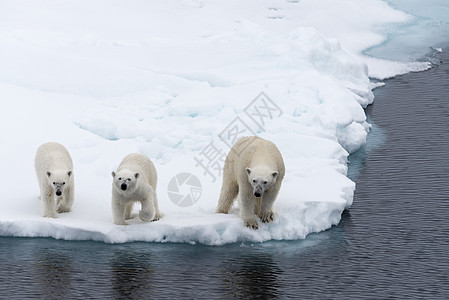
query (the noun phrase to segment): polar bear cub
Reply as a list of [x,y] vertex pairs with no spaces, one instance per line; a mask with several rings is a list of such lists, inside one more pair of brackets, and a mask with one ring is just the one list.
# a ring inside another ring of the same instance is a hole
[[256,219],[256,215],[265,223],[270,222],[275,218],[272,209],[273,204],[276,199],[282,183],[285,173],[285,168],[282,156],[278,149],[272,142],[255,136],[240,138],[231,149],[226,159],[223,174],[223,182],[217,209],[217,213],[228,213],[237,195],[239,200],[240,214],[245,226],[254,229],[258,229],[258,224]]
[[47,217],[56,218],[56,211],[59,213],[69,212],[74,202],[74,183],[73,164],[70,154],[64,146],[58,143],[50,142],[41,145],[38,149],[35,158],[35,168],[40,188],[41,210],[43,217]]
[[130,219],[134,202],[141,202],[141,210],[138,217],[143,221],[158,221],[162,216],[158,207],[158,202],[156,194],[157,178],[157,173],[154,165],[150,159],[141,154],[134,153],[126,156],[122,161],[116,171],[111,173],[113,178],[112,191],[112,210],[114,223],[118,225],[127,225],[125,220]]

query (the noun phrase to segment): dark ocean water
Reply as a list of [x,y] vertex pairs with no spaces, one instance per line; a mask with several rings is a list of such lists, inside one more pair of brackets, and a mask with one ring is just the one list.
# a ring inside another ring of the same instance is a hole
[[439,58],[443,62],[428,71],[400,76],[386,82],[386,86],[375,90],[376,102],[366,109],[374,126],[367,146],[351,156],[350,176],[356,180],[357,186],[353,206],[343,214],[340,224],[324,232],[308,236],[305,240],[289,242],[269,242],[261,244],[236,244],[219,247],[179,244],[133,243],[114,245],[92,242],[73,242],[48,239],[0,238],[0,299],[37,298],[41,299],[72,298],[102,299],[107,298],[126,299],[173,298],[198,299],[271,299],[275,298],[326,299],[449,299],[449,54],[444,52]]

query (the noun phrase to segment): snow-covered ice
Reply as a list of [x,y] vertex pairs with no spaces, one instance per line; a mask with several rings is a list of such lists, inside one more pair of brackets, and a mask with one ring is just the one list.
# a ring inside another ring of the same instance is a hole
[[[92,240],[116,243],[135,241],[200,243],[210,245],[219,245],[240,241],[292,240],[305,238],[309,233],[322,231],[338,223],[342,212],[352,204],[355,185],[347,176],[347,156],[365,143],[369,128],[363,108],[374,101],[371,78],[382,79],[408,72],[428,69],[429,63],[389,61],[364,55],[364,50],[384,42],[388,34],[404,23],[413,22],[413,17],[379,0],[347,1],[343,0],[249,1],[170,0],[161,2],[135,1],[2,1],[0,8],[0,158],[2,195],[0,199],[0,236],[51,237],[70,240]],[[235,136],[227,134],[242,131],[241,135],[255,133],[274,142],[283,154],[287,170],[284,182],[275,205],[276,219],[255,231],[244,227],[238,215],[237,202],[230,215],[214,214],[221,185],[220,164]],[[158,199],[164,217],[159,221],[145,224],[135,217],[128,226],[114,226],[110,209],[112,173],[125,155],[132,152],[138,152],[151,157],[158,171]],[[39,145],[48,141],[60,142],[68,148],[74,161],[75,201],[72,212],[50,219],[41,217],[38,186],[34,168],[34,154]],[[182,207],[171,202],[167,189],[169,181],[179,173],[191,173],[201,181],[200,197],[192,206]],[[206,160],[208,150],[214,150],[215,160]],[[253,115],[256,107],[264,116]]]

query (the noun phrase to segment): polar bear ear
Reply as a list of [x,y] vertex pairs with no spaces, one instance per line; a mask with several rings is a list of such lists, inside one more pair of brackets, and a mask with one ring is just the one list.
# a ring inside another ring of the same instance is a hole
[[112,170],[111,174],[113,178],[115,177],[116,173],[113,171]]
[[46,173],[49,178],[51,176],[51,172],[47,171]]
[[276,171],[272,173],[273,178],[276,179],[279,173]]
[[139,173],[135,173],[135,178],[138,179],[140,175]]
[[245,170],[248,176],[250,175],[252,170],[250,168],[246,168]]
[[68,173],[67,173],[69,177],[72,175],[72,171],[68,171]]

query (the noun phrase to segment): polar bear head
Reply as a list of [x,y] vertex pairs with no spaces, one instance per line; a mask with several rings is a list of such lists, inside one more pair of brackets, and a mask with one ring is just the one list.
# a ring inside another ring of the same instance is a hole
[[124,192],[128,191],[132,192],[133,191],[137,188],[137,181],[140,175],[139,173],[134,172],[127,170],[121,170],[117,173],[113,171],[112,172],[111,174],[113,178],[113,186],[120,191]]
[[47,171],[46,173],[48,182],[52,187],[54,189],[55,195],[59,197],[63,194],[64,189],[68,184],[73,176],[73,172],[71,171],[56,170],[52,171]]
[[262,196],[266,190],[268,190],[275,183],[279,173],[264,166],[257,166],[253,168],[247,168],[245,169],[248,179],[248,180],[251,185],[253,189],[253,195],[258,198]]

